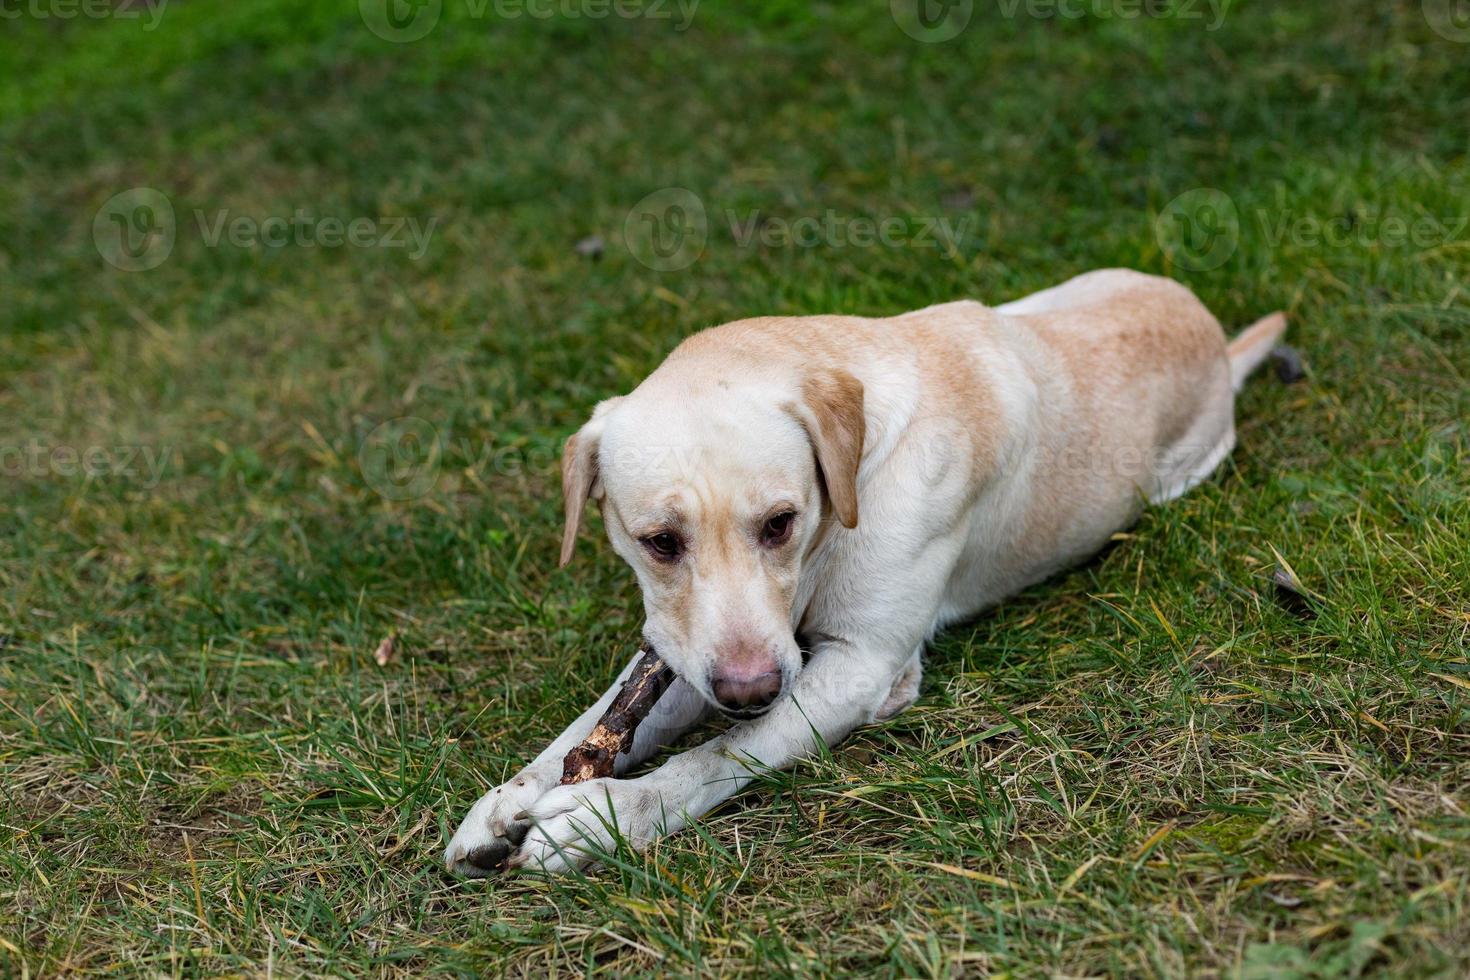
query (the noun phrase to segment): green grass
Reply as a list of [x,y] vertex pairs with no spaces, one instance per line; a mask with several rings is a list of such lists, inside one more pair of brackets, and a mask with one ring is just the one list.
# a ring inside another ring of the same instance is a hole
[[[687,31],[664,19],[485,18],[452,0],[435,30],[417,43],[389,44],[366,30],[353,3],[173,1],[156,22],[18,17],[0,37],[0,480],[0,974],[362,974],[545,971],[1210,976],[1464,975],[1470,968],[1470,286],[1469,45],[1441,37],[1413,2],[1235,2],[1218,31],[1184,18],[1038,20],[983,1],[955,40],[922,45],[897,29],[884,4],[701,4]],[[1256,380],[1240,400],[1241,447],[1216,480],[1144,520],[1102,557],[939,639],[916,707],[746,794],[690,830],[585,879],[451,880],[437,860],[469,803],[533,754],[601,689],[637,640],[640,601],[596,523],[572,568],[557,572],[557,447],[599,398],[630,389],[683,335],[754,313],[893,313],[959,297],[1008,299],[1087,269],[1117,264],[1178,276],[1234,325],[1283,307],[1311,374],[1297,387]],[[398,216],[436,224],[427,249],[209,246],[194,215],[289,216],[298,208],[344,220]],[[953,248],[739,245],[726,216],[806,217],[967,221]],[[621,230],[636,201],[671,185],[696,193],[711,216],[707,249],[688,269],[659,273],[635,261]],[[112,195],[143,185],[167,195],[178,219],[174,252],[149,272],[113,269],[93,244],[93,216]],[[1171,201],[1198,187],[1224,191],[1240,215],[1234,253],[1209,270],[1154,234]],[[373,491],[374,426],[407,415],[427,420],[441,440],[437,481],[399,501]],[[1279,553],[1323,600],[1314,619],[1283,609],[1268,582]],[[391,632],[400,656],[380,669],[371,652]],[[1430,221],[1408,242],[1382,223]],[[573,247],[594,234],[607,243],[599,261]],[[94,451],[90,477],[60,447]]]

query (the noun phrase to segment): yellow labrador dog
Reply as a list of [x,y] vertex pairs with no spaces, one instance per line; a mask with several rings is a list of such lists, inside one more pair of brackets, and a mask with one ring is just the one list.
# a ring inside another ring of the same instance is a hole
[[446,850],[445,862],[452,871],[479,876],[505,864],[565,872],[612,844],[614,829],[635,848],[678,829],[738,792],[762,769],[785,767],[864,724],[895,715],[918,697],[924,643],[937,632],[1094,553],[1138,517],[1144,502],[1172,500],[1207,478],[1234,447],[1234,393],[1286,329],[1283,315],[1269,316],[1228,344],[1219,322],[1192,292],[1171,280],[1106,269],[995,309],[965,300],[885,319],[832,316],[748,319],[710,329],[686,339],[632,394],[604,401],[565,448],[563,565],[570,559],[587,499],[598,500],[612,546],[634,570],[645,600],[645,636],[678,675],[618,763],[620,777],[716,708],[738,720],[725,732],[640,776],[558,786],[563,756],[596,724],[623,678],[520,773],[476,802]]

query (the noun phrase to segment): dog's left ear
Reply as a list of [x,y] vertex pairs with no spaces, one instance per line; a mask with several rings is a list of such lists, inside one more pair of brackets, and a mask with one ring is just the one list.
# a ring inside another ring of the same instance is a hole
[[856,528],[858,521],[857,475],[862,455],[865,434],[864,389],[860,381],[846,371],[835,369],[813,374],[802,383],[802,401],[794,407],[794,413],[805,428],[812,442],[820,475],[833,508],[843,526],[849,529]]
[[564,568],[571,560],[586,504],[589,499],[601,499],[603,494],[598,457],[606,415],[622,397],[618,397],[606,400],[598,404],[589,420],[577,433],[570,437],[564,447],[562,463],[562,481],[564,500],[565,521],[559,563]]

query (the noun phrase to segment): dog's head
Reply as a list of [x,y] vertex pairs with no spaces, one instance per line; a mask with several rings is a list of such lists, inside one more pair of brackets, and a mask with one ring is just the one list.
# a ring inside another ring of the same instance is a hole
[[812,373],[800,381],[711,379],[705,388],[647,382],[631,395],[600,403],[589,422],[568,441],[562,462],[566,517],[561,563],[570,561],[586,500],[598,500],[612,546],[633,567],[644,596],[647,639],[679,675],[725,712],[745,716],[760,714],[792,683],[803,662],[795,637],[797,587],[803,561],[832,519],[851,529],[858,523],[857,478],[864,437],[863,387],[856,378],[838,369]]

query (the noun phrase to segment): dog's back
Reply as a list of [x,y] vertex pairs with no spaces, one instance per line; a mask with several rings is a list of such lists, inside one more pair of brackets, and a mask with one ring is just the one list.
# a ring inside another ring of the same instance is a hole
[[1208,476],[1234,445],[1234,392],[1225,334],[1218,320],[1190,290],[1175,281],[1126,270],[1104,270],[1080,276],[1062,285],[997,309],[1040,340],[1061,365],[1071,404],[1067,413],[1067,440],[1074,451],[1084,450],[1091,468],[1084,476],[1100,479],[1122,476],[1152,501],[1174,499]]
[[1137,518],[1145,500],[1160,502],[1176,498],[1209,477],[1235,446],[1234,391],[1285,327],[1284,318],[1267,319],[1229,345],[1220,323],[1192,292],[1175,281],[1127,270],[1101,270],[992,310],[976,304],[954,304],[906,315],[935,322],[969,324],[951,327],[957,338],[984,337],[970,346],[994,390],[1016,389],[1015,375],[1025,373],[1024,396],[1005,399],[1013,416],[1007,428],[1027,435],[1024,444],[988,476],[995,487],[988,509],[1011,533],[976,532],[971,553],[949,593],[953,610],[967,614],[977,610],[963,606],[978,599],[983,606],[1090,555]]

